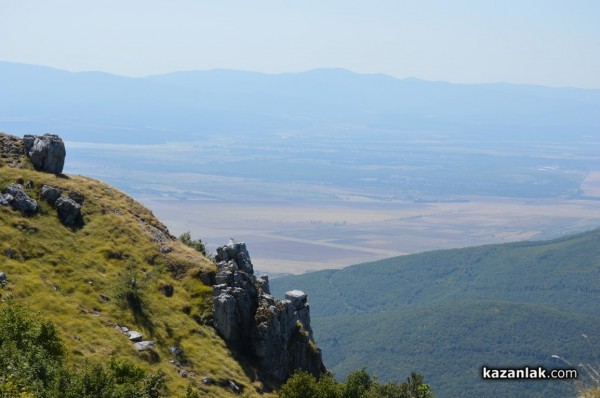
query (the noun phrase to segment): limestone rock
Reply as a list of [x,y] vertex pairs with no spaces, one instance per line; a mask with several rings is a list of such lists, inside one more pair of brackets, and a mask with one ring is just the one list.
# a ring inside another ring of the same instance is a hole
[[259,287],[260,288],[258,289],[263,291],[267,294],[271,294],[270,289],[268,275],[261,275],[261,276],[257,278],[256,282]]
[[146,351],[154,348],[155,346],[155,342],[151,341],[139,341],[141,342],[137,342],[134,344],[134,348],[138,351]]
[[0,206],[8,206],[10,203],[14,198],[9,194],[3,195],[5,194],[0,193]]
[[136,331],[128,331],[126,333],[130,341],[135,342],[139,342],[143,340],[143,337],[141,333]]
[[61,197],[56,200],[55,204],[60,221],[66,226],[74,227],[83,225],[83,220],[81,214],[81,206],[73,200],[65,197]]
[[302,308],[306,305],[307,301],[307,296],[303,291],[297,290],[294,290],[286,292],[285,297],[286,299],[291,301],[294,306],[296,310],[298,310]]
[[285,300],[277,300],[270,295],[268,276],[255,277],[253,267],[245,244],[231,239],[228,244],[217,248],[217,272],[213,289],[213,316],[215,328],[231,347],[256,360],[260,371],[265,376],[282,383],[297,369],[303,369],[318,377],[325,371],[320,351],[315,345],[310,324],[310,312],[306,293],[296,290],[288,292]]
[[14,183],[8,186],[6,190],[8,195],[4,195],[4,198],[11,204],[14,209],[21,211],[25,214],[29,215],[34,214],[37,210],[37,202],[33,199],[27,195],[22,185]]
[[241,242],[237,242],[231,238],[227,245],[223,246],[217,248],[217,254],[214,259],[218,262],[226,261],[224,262],[234,261],[238,267],[238,268],[247,273],[253,273],[253,268],[248,251],[247,251],[245,243]]
[[211,286],[215,284],[215,273],[211,271],[207,272],[200,272],[198,276],[198,277],[202,282],[204,285]]
[[83,206],[85,199],[84,195],[82,193],[75,191],[70,191],[67,196],[81,206]]
[[42,199],[43,199],[51,205],[54,206],[58,198],[60,198],[61,194],[62,193],[60,189],[55,187],[49,186],[44,184],[42,187],[41,194]]
[[221,336],[227,341],[238,341],[240,338],[240,331],[238,327],[238,316],[236,300],[231,294],[222,293],[217,297],[215,297],[214,302],[213,314],[215,327]]
[[235,393],[237,394],[241,394],[242,392],[242,391],[241,387],[236,384],[233,380],[227,380],[227,384],[230,390]]
[[62,173],[66,152],[64,143],[59,136],[52,134],[46,134],[42,136],[26,135],[23,138],[25,153],[30,159],[35,168],[42,171],[58,174]]

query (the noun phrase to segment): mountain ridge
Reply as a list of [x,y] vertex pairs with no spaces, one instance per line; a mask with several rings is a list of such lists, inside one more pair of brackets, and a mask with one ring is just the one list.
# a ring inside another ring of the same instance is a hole
[[[581,135],[594,130],[600,123],[596,115],[600,102],[600,89],[557,88],[500,83],[480,84],[458,84],[426,81],[412,78],[400,79],[381,74],[361,74],[339,69],[321,69],[296,73],[268,74],[224,70],[177,72],[138,78],[132,78],[97,72],[69,72],[44,67],[0,62],[0,83],[10,95],[0,100],[0,117],[5,119],[6,127],[22,134],[32,131],[50,130],[60,122],[62,136],[67,140],[125,143],[137,142],[142,136],[147,143],[165,143],[165,133],[175,134],[175,140],[184,141],[210,133],[234,134],[241,132],[248,134],[262,134],[284,130],[312,130],[325,127],[340,126],[408,131],[462,132],[468,136],[483,130],[495,138],[507,135],[523,140],[542,134],[556,136],[567,128]],[[121,129],[130,129],[130,134],[124,136]]]
[[548,241],[526,241],[428,252],[355,265],[339,270],[327,270],[275,279],[272,283],[273,293],[278,294],[291,284],[310,293],[314,309],[312,315],[317,339],[323,348],[325,365],[342,378],[363,358],[370,371],[385,380],[394,380],[411,368],[426,374],[437,396],[487,397],[527,395],[534,397],[557,397],[575,393],[575,386],[567,383],[537,382],[496,383],[480,380],[480,366],[508,366],[543,365],[550,369],[566,365],[551,356],[555,354],[572,362],[596,364],[598,356],[593,348],[600,337],[600,310],[596,298],[600,296],[597,277],[600,273],[600,228]]

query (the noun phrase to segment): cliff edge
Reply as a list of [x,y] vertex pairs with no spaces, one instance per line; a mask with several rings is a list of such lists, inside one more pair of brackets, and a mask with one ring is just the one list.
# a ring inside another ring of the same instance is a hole
[[218,248],[216,258],[218,271],[215,278],[216,283],[213,287],[214,304],[213,309],[214,325],[219,333],[231,347],[256,360],[257,367],[262,374],[281,384],[298,369],[306,370],[318,378],[325,370],[320,351],[315,344],[310,323],[310,311],[306,293],[296,290],[287,292],[284,300],[275,299],[270,293],[268,276],[256,277],[245,243],[232,240],[227,244]]

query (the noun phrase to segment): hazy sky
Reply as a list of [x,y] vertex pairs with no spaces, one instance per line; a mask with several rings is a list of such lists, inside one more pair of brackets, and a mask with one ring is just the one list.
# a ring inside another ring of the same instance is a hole
[[215,1],[191,0],[0,0],[0,60],[46,65],[74,71],[97,70],[132,76],[141,76],[179,70],[227,68],[273,73],[299,71],[323,67],[342,67],[358,72],[386,73],[400,78],[409,77],[456,82],[507,82],[540,84],[553,86],[600,87],[600,1],[594,0],[388,0],[277,0],[227,0]]

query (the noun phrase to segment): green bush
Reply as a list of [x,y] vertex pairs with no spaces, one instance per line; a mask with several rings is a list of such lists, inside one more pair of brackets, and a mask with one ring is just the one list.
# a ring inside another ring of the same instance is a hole
[[315,377],[304,371],[298,371],[281,387],[280,398],[429,398],[433,396],[429,385],[424,383],[424,379],[422,375],[413,372],[406,382],[402,383],[391,382],[382,384],[370,376],[364,367],[348,375],[345,383],[336,382],[331,374],[323,374],[318,381]]
[[31,397],[42,398],[160,398],[164,383],[164,377],[161,373],[149,374],[143,369],[127,362],[112,359],[108,365],[93,364],[84,366],[83,370],[65,367],[65,348],[53,324],[32,314],[20,305],[9,302],[0,304],[0,398],[27,398]]
[[130,262],[125,273],[122,276],[115,288],[115,298],[118,305],[122,308],[129,309],[134,317],[136,323],[141,325],[150,331],[152,331],[154,327],[150,319],[148,308],[148,299],[146,287],[149,282],[149,277],[147,274],[144,279],[139,278],[138,273],[134,262]]
[[193,240],[189,231],[187,231],[179,236],[179,240],[186,245],[192,248],[201,253],[206,257],[207,253],[205,245],[200,239],[196,240]]

